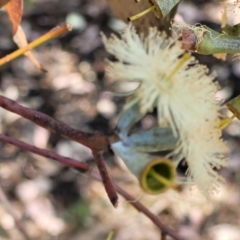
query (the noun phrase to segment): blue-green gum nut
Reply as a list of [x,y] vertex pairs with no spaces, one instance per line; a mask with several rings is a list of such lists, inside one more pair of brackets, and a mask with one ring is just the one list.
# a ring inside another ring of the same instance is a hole
[[175,149],[177,144],[178,139],[174,136],[172,131],[171,128],[167,127],[165,128],[155,127],[150,129],[143,132],[133,134],[128,137],[127,137],[122,140],[125,145],[134,146],[136,151],[143,152],[155,152]]
[[149,0],[150,4],[155,6],[155,12],[154,10],[155,15],[159,18],[164,18],[175,6],[180,0]]
[[140,176],[140,184],[144,191],[145,191],[150,194],[158,194],[163,192],[170,188],[174,187],[176,185],[175,181],[176,177],[176,169],[172,162],[169,159],[165,158],[155,158],[148,163],[142,171],[141,175]]
[[145,116],[145,113],[140,112],[140,108],[138,102],[136,102],[131,107],[127,107],[129,108],[123,110],[119,118],[119,120],[117,124],[117,128],[119,132],[119,137],[122,139],[126,136],[131,128],[139,121]]
[[153,159],[151,155],[144,152],[140,152],[135,149],[134,146],[127,146],[121,141],[111,144],[112,149],[115,153],[117,155],[122,159],[128,168],[138,179],[142,188],[147,192],[152,194],[156,194],[160,193],[173,186],[174,186],[175,171],[175,167],[170,160],[164,159]]

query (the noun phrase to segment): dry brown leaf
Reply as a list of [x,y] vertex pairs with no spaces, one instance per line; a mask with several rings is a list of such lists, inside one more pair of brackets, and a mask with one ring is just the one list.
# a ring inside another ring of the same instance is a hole
[[[23,9],[23,0],[0,0],[0,7],[4,5],[4,9],[7,13],[12,24],[13,38],[14,42],[18,45],[19,48],[24,47],[28,44],[25,34],[22,29],[20,25],[21,19],[22,19]],[[42,65],[40,64],[31,51],[29,51],[24,54],[26,55],[33,63],[36,67],[42,71],[46,71]]]
[[[10,20],[12,24],[13,34],[13,36],[16,32],[21,21],[22,16],[23,12],[23,0],[10,0],[4,7],[5,10],[8,14]],[[6,1],[8,0],[4,0],[2,1]]]
[[[28,43],[26,37],[26,36],[21,26],[19,24],[17,30],[13,38],[14,42],[18,45],[19,48],[25,47]],[[25,56],[29,58],[37,68],[44,72],[46,72],[45,68],[44,68],[40,62],[36,59],[31,51],[29,51],[25,53]]]
[[0,8],[1,8],[9,2],[11,0],[0,0]]

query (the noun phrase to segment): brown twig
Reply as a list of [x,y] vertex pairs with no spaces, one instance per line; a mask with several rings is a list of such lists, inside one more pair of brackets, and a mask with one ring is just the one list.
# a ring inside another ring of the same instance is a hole
[[38,148],[34,146],[30,145],[26,143],[10,137],[0,134],[0,140],[5,142],[8,143],[13,144],[13,145],[30,152],[43,156],[47,158],[50,158],[66,165],[80,170],[83,171],[87,171],[89,170],[89,166],[87,164],[80,162],[79,161],[70,159],[71,158],[64,157],[53,152],[43,149]]
[[56,120],[43,113],[36,111],[26,107],[24,107],[12,100],[7,98],[0,95],[0,106],[5,109],[9,111],[17,114],[27,119],[44,128],[57,133],[70,139],[80,143],[92,149],[103,150],[108,150],[108,141],[106,136],[103,136],[97,133],[90,133],[81,131],[70,127],[64,123]]
[[13,60],[30,50],[50,40],[68,32],[72,30],[72,26],[69,24],[65,24],[67,23],[63,24],[54,28],[39,38],[35,40],[27,45],[0,59],[0,66],[1,66],[6,63]]
[[[30,120],[38,125],[50,130],[58,133],[71,139],[83,144],[87,146],[95,151],[104,149],[108,146],[106,138],[101,135],[99,140],[97,136],[93,134],[87,133],[71,128],[65,124],[61,122],[55,120],[48,116],[44,114],[28,108],[22,106],[11,100],[0,95],[0,106],[25,118]],[[152,213],[142,204],[138,201],[134,199],[131,195],[126,192],[115,183],[114,182],[114,186],[117,192],[121,195],[139,211],[146,215],[166,236],[166,234],[177,240],[183,240],[180,236],[171,229],[166,226],[161,222],[157,216]],[[46,157],[46,150],[39,149],[33,153]],[[98,181],[102,181],[100,175],[92,171],[91,176]],[[16,140],[8,142],[15,145]],[[59,157],[56,157],[55,160],[60,161]],[[32,146],[33,148],[28,148],[28,152],[31,149],[36,148]],[[75,166],[68,162],[71,167],[72,165],[75,169]],[[2,141],[6,141],[6,138],[2,138]],[[69,159],[68,160],[76,161],[77,160]],[[102,147],[99,147],[99,142]],[[98,146],[98,149],[95,147]],[[47,156],[50,157],[50,155]]]
[[[172,237],[173,239],[178,240],[183,240],[178,234],[168,227],[163,224],[159,219],[157,216],[152,213],[142,204],[125,191],[119,186],[115,183],[114,182],[114,186],[117,192],[121,195],[133,206],[140,212],[141,212],[147,216],[162,232],[166,235],[166,234]],[[92,172],[91,175],[93,178],[99,181],[101,181],[101,180],[100,176],[96,173]]]
[[[18,114],[22,116],[27,119],[32,121],[38,125],[67,137],[80,143],[92,149],[93,150],[93,154],[101,175],[103,178],[103,183],[110,200],[114,207],[117,207],[117,202],[118,198],[115,190],[114,189],[113,185],[109,176],[103,160],[97,151],[105,149],[106,150],[108,148],[107,137],[102,136],[97,133],[93,134],[84,132],[74,129],[63,123],[55,120],[52,118],[44,114],[39,112],[22,106],[12,100],[2,96],[0,96],[0,106],[10,111]],[[29,151],[33,151],[35,149],[28,149]],[[20,142],[17,143],[20,144]]]
[[102,181],[108,196],[111,202],[115,208],[118,206],[118,196],[112,182],[111,178],[109,177],[107,169],[103,158],[101,152],[92,150],[94,151],[92,151],[95,162],[97,166],[102,179]]
[[0,200],[7,210],[11,215],[13,218],[16,225],[18,229],[24,237],[27,240],[31,240],[31,239],[28,234],[26,230],[24,225],[17,215],[13,210],[13,208],[10,203],[7,197],[2,189],[1,185],[0,188]]
[[[79,162],[79,161],[64,157],[53,152],[43,149],[38,148],[34,146],[30,145],[26,143],[13,138],[0,134],[0,140],[18,147],[25,150],[45,157],[50,158],[68,166],[75,168],[82,171],[87,171],[89,170],[89,166],[87,164]],[[112,183],[112,181],[109,176],[103,159],[101,153],[96,151],[93,151],[93,155],[101,176],[103,180],[103,184],[105,188],[110,200],[114,207],[117,207],[118,199],[118,197]]]

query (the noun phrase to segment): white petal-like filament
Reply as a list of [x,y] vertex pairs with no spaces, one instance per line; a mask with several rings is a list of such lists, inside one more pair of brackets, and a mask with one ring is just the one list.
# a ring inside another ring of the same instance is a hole
[[189,183],[195,182],[203,192],[207,196],[215,190],[218,184],[221,179],[215,169],[226,165],[226,161],[225,156],[227,149],[221,137],[221,130],[218,125],[219,121],[219,114],[220,106],[214,96],[218,88],[217,84],[213,82],[214,76],[208,74],[208,69],[197,62],[195,58],[181,49],[181,44],[153,28],[149,30],[149,34],[145,39],[137,34],[133,27],[129,26],[121,34],[121,39],[114,35],[109,38],[103,37],[103,41],[108,52],[115,56],[117,61],[108,62],[107,73],[125,81],[138,81],[142,84],[134,91],[135,101],[138,100],[142,112],[150,112],[157,106],[158,113],[159,125],[168,123],[172,128],[174,135],[178,135],[179,143],[177,148],[173,153],[176,157],[176,162],[185,157],[189,167],[188,173]]

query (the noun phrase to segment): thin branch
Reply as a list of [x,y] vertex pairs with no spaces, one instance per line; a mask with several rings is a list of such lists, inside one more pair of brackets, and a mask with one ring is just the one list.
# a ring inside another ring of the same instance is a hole
[[0,95],[0,106],[5,109],[9,111],[17,114],[23,117],[44,128],[57,133],[68,138],[84,145],[92,149],[101,150],[108,150],[108,141],[106,136],[103,136],[98,133],[90,133],[81,131],[70,127],[64,123],[56,120],[52,118],[47,115],[32,109],[22,106],[16,102],[12,100]]
[[43,149],[38,148],[34,146],[30,145],[26,143],[10,137],[0,134],[0,140],[18,147],[25,150],[42,156],[48,158],[50,158],[68,166],[78,169],[82,171],[87,171],[89,170],[89,166],[87,164],[80,162],[79,161],[70,159],[71,158],[64,157],[53,152]]
[[6,63],[13,60],[30,50],[50,40],[59,36],[72,30],[72,26],[69,24],[63,24],[61,25],[56,27],[51,30],[42,36],[25,46],[4,57],[0,59],[0,66],[1,66]]
[[[15,113],[29,120],[42,127],[62,135],[82,144],[90,148],[94,151],[105,150],[108,148],[108,141],[106,137],[101,135],[84,132],[74,129],[63,123],[55,120],[52,118],[44,114],[34,110],[24,107],[20,105],[14,101],[0,95],[0,106],[5,109]],[[138,201],[135,200],[131,195],[126,192],[116,184],[114,182],[114,186],[118,193],[120,194],[127,200],[139,211],[145,214],[161,231],[177,240],[183,239],[177,235],[174,231],[163,224],[159,219],[159,218],[152,213],[143,205]],[[101,177],[96,173],[91,173],[92,177],[101,182]],[[42,151],[47,151],[45,150],[40,149],[34,153],[44,156]],[[15,140],[10,143],[15,144]],[[54,159],[58,161],[58,157]],[[2,139],[3,141],[6,139]]]
[[9,212],[13,218],[16,225],[18,229],[24,237],[27,240],[31,240],[31,239],[28,234],[26,230],[24,225],[17,215],[13,210],[13,208],[7,197],[2,189],[1,185],[0,187],[0,200],[7,210]]
[[[45,157],[50,158],[59,162],[66,165],[85,172],[89,170],[89,166],[87,164],[65,157],[62,156],[50,151],[43,149],[38,148],[34,146],[30,145],[26,143],[13,138],[0,134],[0,140],[18,147],[25,150]],[[105,188],[109,198],[114,207],[117,207],[118,201],[118,197],[111,180],[108,174],[104,161],[100,152],[94,151],[93,150],[93,155],[96,163],[98,167],[100,173],[103,180],[103,184]]]
[[[168,227],[163,224],[159,219],[157,216],[152,213],[141,203],[125,191],[118,185],[115,183],[114,182],[114,186],[118,193],[123,196],[126,200],[140,212],[141,212],[149,218],[165,235],[168,235],[172,237],[173,239],[178,240],[183,240],[178,234]],[[93,178],[99,181],[101,181],[101,180],[100,176],[96,173],[92,172],[91,175]]]
[[102,181],[108,196],[111,202],[116,209],[118,205],[118,196],[115,189],[113,185],[113,183],[110,177],[109,177],[107,169],[103,158],[101,152],[97,151],[92,151],[95,162],[97,166],[102,179]]

